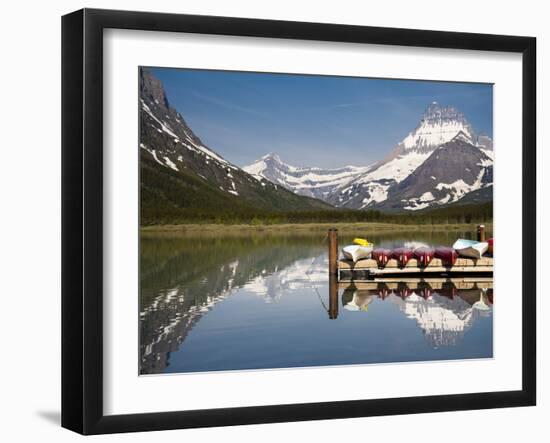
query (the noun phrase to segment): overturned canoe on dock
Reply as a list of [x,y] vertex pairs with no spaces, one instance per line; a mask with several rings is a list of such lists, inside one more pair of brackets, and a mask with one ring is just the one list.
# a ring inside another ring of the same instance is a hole
[[434,257],[435,251],[435,249],[431,247],[419,247],[414,250],[414,256],[421,267],[425,267],[428,266],[431,261]]
[[365,259],[370,257],[372,251],[374,247],[370,246],[350,245],[343,248],[342,252],[345,258],[356,262],[361,259]]
[[440,246],[435,249],[435,255],[434,253],[435,258],[439,258],[444,266],[453,266],[458,258],[458,254],[454,248]]
[[385,248],[377,248],[372,251],[372,258],[375,260],[379,267],[383,267],[387,264],[391,257],[392,253],[393,252],[389,249]]
[[[433,258],[427,266],[421,266],[416,258],[411,258],[406,266],[400,266],[395,258],[390,259],[385,266],[379,266],[377,261],[374,258],[361,260],[355,263],[350,260],[339,260],[338,265],[339,279],[347,281],[354,280],[367,280],[378,277],[389,277],[398,276],[401,278],[412,276],[438,275],[481,275],[485,276],[493,274],[493,258],[484,256],[480,259],[475,259],[460,257],[456,258],[453,265],[445,264],[441,258]],[[452,260],[451,256],[446,260]]]
[[[465,257],[460,257],[455,249],[448,247],[433,248],[424,244],[414,249],[405,247],[394,250],[382,247],[373,249],[370,258],[354,259],[359,257],[348,257],[338,258],[338,243],[334,228],[329,233],[329,274],[336,282],[387,281],[392,279],[401,281],[410,278],[429,278],[438,277],[468,278],[479,277],[492,279],[493,271],[493,257],[488,254],[477,259]],[[427,288],[421,296],[429,297],[431,289]],[[406,296],[406,291],[401,294]]]
[[409,248],[403,247],[393,249],[391,257],[397,260],[399,266],[403,267],[406,266],[409,261],[413,256],[413,250]]
[[459,239],[454,243],[453,247],[459,255],[466,257],[477,259],[481,258],[485,252],[487,252],[489,245],[487,242],[481,242],[470,240],[463,239]]

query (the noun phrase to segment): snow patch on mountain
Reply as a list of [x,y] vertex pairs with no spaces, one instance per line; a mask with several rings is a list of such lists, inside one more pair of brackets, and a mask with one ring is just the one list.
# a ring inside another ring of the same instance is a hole
[[369,197],[363,197],[361,209],[366,207],[373,203],[384,201],[387,197],[387,192],[390,185],[385,185],[378,183],[375,182],[366,184],[366,191]]
[[176,164],[171,161],[169,157],[165,156],[164,155],[164,159],[167,166],[176,171],[180,171],[179,170],[176,165]]
[[277,154],[269,153],[251,164],[241,168],[258,180],[266,179],[275,184],[280,185],[297,194],[320,199],[326,201],[328,196],[334,188],[343,186],[369,169],[369,167],[346,166],[341,168],[330,169],[326,169],[315,167],[299,167],[284,163]]
[[486,156],[490,158],[491,161],[494,161],[494,151],[492,150],[485,149],[481,149],[481,150]]
[[408,206],[404,206],[404,209],[409,210],[416,210],[423,209],[429,207],[431,203],[435,200],[435,198],[432,193],[433,192],[428,191],[423,194],[419,197],[406,200],[404,201],[408,203]]
[[457,180],[452,183],[439,183],[435,188],[440,191],[445,190],[449,191],[450,198],[447,198],[444,203],[451,203],[459,200],[463,197],[468,193],[480,189],[482,186],[482,178],[485,172],[484,168],[479,174],[478,177],[472,185],[468,184],[462,179]]
[[414,170],[424,162],[429,157],[430,153],[410,152],[410,153],[397,156],[396,158],[382,165],[370,172],[370,171],[357,179],[357,183],[366,183],[377,180],[390,178],[398,183],[404,179]]
[[261,174],[268,168],[265,162],[262,159],[250,165],[246,166],[243,167],[243,171],[244,170],[258,179],[262,178]]

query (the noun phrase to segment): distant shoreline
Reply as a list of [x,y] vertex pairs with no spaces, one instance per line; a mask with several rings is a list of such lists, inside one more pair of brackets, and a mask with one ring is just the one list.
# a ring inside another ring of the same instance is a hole
[[[412,224],[380,223],[370,222],[348,223],[301,223],[264,225],[234,224],[230,225],[220,224],[198,224],[158,225],[144,226],[140,227],[140,234],[219,234],[223,233],[232,234],[247,234],[251,233],[280,234],[293,235],[327,231],[331,227],[336,228],[344,234],[360,233],[364,234],[375,233],[383,233],[396,230],[403,232],[420,231],[475,231],[479,223],[461,224]],[[492,222],[484,224],[487,230],[492,230]]]

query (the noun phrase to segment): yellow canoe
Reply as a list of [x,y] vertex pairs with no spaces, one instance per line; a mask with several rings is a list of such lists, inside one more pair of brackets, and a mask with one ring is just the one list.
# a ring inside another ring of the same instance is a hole
[[353,243],[358,245],[366,247],[371,246],[373,245],[367,241],[369,240],[362,238],[355,238],[353,241]]

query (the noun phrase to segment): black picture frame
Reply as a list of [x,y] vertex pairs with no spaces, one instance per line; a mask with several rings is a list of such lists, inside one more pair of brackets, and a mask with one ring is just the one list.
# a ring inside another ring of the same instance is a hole
[[[524,406],[536,404],[536,110],[536,38],[526,37],[402,29],[174,14],[84,9],[63,16],[62,21],[62,426],[83,434],[95,434],[310,420]],[[103,149],[103,31],[108,28],[307,40],[508,52],[522,54],[523,75],[522,128],[523,261],[522,266],[522,389],[514,391],[312,403],[105,416],[103,410]]]

